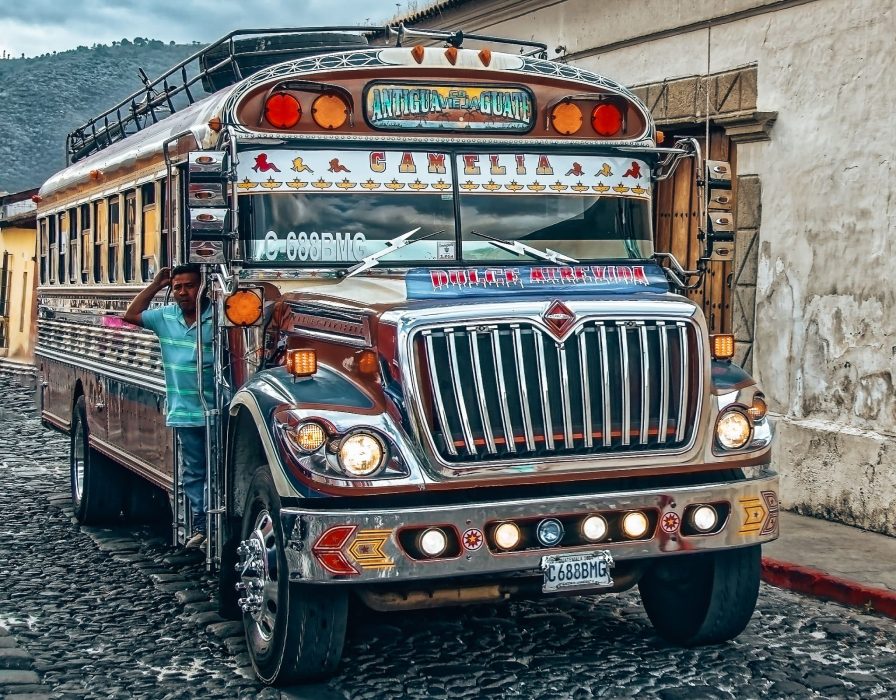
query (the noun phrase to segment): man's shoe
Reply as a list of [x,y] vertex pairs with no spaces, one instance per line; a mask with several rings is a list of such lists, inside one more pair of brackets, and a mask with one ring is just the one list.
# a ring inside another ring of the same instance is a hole
[[199,549],[204,545],[206,540],[206,536],[204,532],[196,532],[189,538],[185,544],[185,549],[189,550],[194,549]]

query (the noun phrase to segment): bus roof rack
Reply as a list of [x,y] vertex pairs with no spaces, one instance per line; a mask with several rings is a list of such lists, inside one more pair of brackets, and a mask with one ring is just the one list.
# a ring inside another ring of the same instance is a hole
[[405,38],[440,39],[458,48],[467,40],[520,46],[520,54],[546,57],[547,47],[544,43],[453,31],[408,28],[401,24],[397,26],[342,26],[235,30],[183,60],[155,79],[150,79],[141,68],[138,75],[144,87],[70,132],[66,140],[66,163],[72,164],[112,145],[197,101],[196,86],[200,82],[204,92],[215,92],[239,81],[265,67],[304,56],[361,48],[378,39],[386,43],[395,36],[395,46],[400,47]]

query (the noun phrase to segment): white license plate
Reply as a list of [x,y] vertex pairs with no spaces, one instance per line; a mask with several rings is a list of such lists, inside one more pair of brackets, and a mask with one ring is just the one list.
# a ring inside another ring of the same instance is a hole
[[594,552],[550,555],[542,557],[541,566],[544,575],[542,592],[553,592],[580,589],[606,587],[613,587],[613,579],[610,571],[614,565],[612,557],[608,551],[598,551]]

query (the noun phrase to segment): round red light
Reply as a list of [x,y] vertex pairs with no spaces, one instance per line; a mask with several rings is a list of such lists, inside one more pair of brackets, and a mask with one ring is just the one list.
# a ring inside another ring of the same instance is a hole
[[287,129],[294,127],[298,122],[301,117],[302,113],[301,105],[297,99],[291,95],[286,93],[277,93],[269,97],[265,105],[265,117],[269,124],[276,128]]
[[596,106],[592,111],[591,120],[592,126],[595,132],[602,136],[609,137],[617,134],[622,129],[622,114],[620,110],[616,105],[608,103],[604,103]]

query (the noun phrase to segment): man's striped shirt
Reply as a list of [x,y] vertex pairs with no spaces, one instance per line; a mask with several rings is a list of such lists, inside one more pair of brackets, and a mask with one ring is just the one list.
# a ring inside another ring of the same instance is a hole
[[[197,374],[197,323],[187,326],[180,308],[176,303],[144,311],[141,316],[142,325],[156,334],[159,339],[166,384],[167,402],[166,425],[176,427],[193,427],[206,425],[198,389]],[[214,401],[213,344],[213,329],[211,308],[207,307],[202,314],[203,387],[206,401],[212,408]]]

